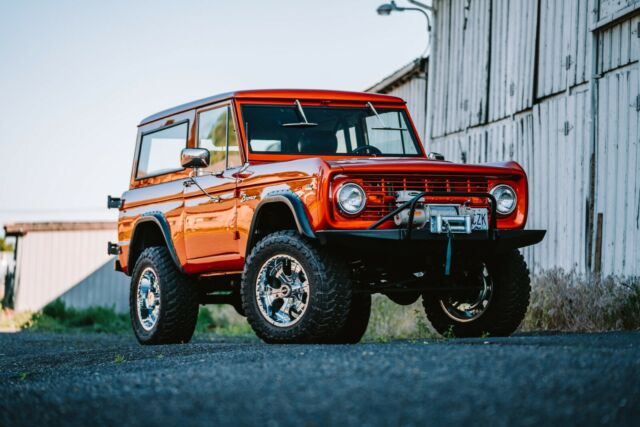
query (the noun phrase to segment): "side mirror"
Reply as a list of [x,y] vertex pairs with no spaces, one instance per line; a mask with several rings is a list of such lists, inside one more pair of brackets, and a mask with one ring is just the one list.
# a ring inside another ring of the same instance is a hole
[[184,148],[181,152],[181,163],[182,167],[187,168],[205,168],[209,166],[210,160],[210,154],[208,150],[203,148]]
[[445,156],[442,154],[434,152],[429,152],[427,155],[427,157],[431,160],[445,160]]

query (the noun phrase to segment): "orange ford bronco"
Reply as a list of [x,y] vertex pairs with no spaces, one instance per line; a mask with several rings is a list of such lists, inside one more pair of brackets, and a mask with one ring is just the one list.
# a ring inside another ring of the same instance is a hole
[[267,343],[311,342],[357,343],[367,329],[373,293],[381,293],[400,305],[412,304],[421,297],[428,319],[436,330],[460,336],[509,335],[518,327],[527,309],[530,290],[529,271],[518,248],[540,242],[546,233],[541,230],[524,230],[527,214],[527,177],[517,162],[477,165],[454,164],[424,150],[403,99],[377,94],[311,90],[258,90],[226,93],[166,110],[142,120],[139,127],[129,190],[119,198],[108,197],[108,206],[119,209],[118,243],[109,243],[109,252],[118,256],[115,268],[131,276],[130,315],[137,339],[144,344],[187,342],[193,333],[200,304],[229,304],[246,317],[256,334]]

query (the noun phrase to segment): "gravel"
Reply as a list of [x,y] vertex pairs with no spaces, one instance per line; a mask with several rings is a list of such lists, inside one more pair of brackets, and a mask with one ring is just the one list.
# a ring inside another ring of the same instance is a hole
[[131,335],[51,334],[24,332],[0,335],[0,426],[65,425],[119,426],[136,425],[207,425],[317,426],[332,425],[488,425],[635,425],[640,415],[640,332],[589,334],[520,335],[509,338],[401,341],[352,345],[267,345],[252,339],[223,338],[212,335],[201,335],[188,345],[140,347]]

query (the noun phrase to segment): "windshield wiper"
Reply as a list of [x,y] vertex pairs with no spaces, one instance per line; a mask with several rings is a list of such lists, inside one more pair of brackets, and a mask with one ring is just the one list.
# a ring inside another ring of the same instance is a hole
[[375,115],[382,126],[383,127],[373,127],[370,129],[377,130],[386,130],[403,131],[407,130],[407,129],[400,127],[394,127],[386,126],[375,108],[371,102],[368,102],[367,105]]
[[300,115],[303,120],[303,122],[293,123],[285,123],[281,125],[284,127],[301,127],[299,128],[307,127],[311,127],[318,126],[318,124],[309,122],[308,121],[299,100],[296,99],[295,101],[298,111]]

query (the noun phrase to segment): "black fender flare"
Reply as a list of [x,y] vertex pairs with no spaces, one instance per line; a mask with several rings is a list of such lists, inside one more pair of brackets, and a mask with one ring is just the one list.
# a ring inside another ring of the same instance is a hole
[[[165,244],[176,267],[180,272],[184,273],[183,268],[177,256],[173,242],[171,238],[170,228],[167,220],[163,213],[158,211],[149,212],[143,213],[139,219],[134,223],[132,235],[130,242],[130,247],[131,249],[138,236],[139,225],[149,222],[155,223],[158,227],[164,239]],[[132,251],[129,249],[128,264],[128,271],[133,271],[132,258]]]
[[305,210],[304,202],[294,193],[290,191],[284,191],[282,192],[270,193],[258,203],[254,211],[247,242],[246,252],[248,253],[255,243],[255,228],[261,209],[270,204],[277,203],[283,203],[289,208],[293,216],[298,232],[302,235],[308,238],[315,239],[316,237]]

